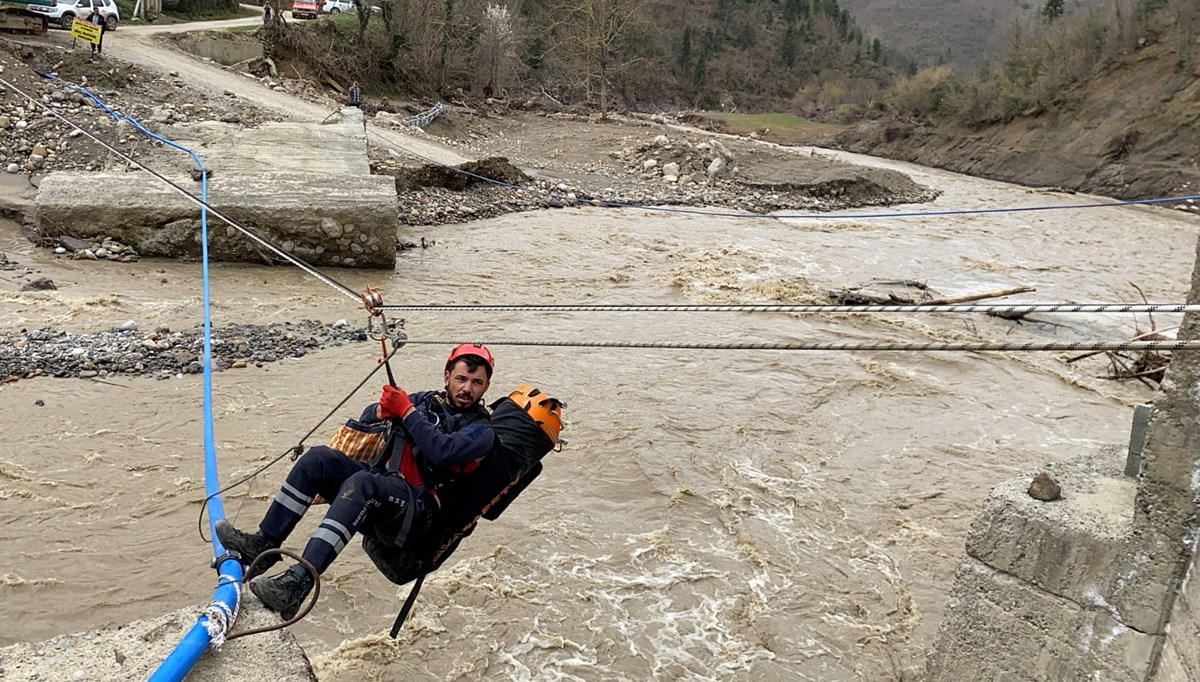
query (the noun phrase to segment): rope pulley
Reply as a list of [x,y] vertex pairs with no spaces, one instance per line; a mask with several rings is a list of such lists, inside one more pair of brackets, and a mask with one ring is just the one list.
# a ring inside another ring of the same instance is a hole
[[361,296],[365,309],[373,316],[381,316],[383,311],[379,309],[384,305],[383,298],[379,290],[370,286],[366,286],[366,292]]
[[[369,314],[367,321],[367,333],[369,338],[385,343],[389,326],[383,309],[384,301],[381,293],[375,287],[367,286],[366,292],[361,295],[361,299],[365,308]],[[376,330],[374,322],[375,317],[380,318],[380,330]],[[387,354],[386,344],[383,348],[385,357]]]

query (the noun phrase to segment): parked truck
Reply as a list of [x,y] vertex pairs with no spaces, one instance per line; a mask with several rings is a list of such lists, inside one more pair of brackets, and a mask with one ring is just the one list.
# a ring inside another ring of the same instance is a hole
[[52,8],[56,5],[56,0],[22,0],[18,2],[14,0],[0,0],[0,32],[32,34],[42,35],[46,33],[48,21],[45,15],[29,9],[30,6]]
[[291,11],[293,19],[317,19],[320,10],[319,0],[294,0]]

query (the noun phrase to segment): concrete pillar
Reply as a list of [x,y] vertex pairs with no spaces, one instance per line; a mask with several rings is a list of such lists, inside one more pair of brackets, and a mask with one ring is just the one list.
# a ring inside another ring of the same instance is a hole
[[[1162,394],[1156,401],[1144,450],[1136,506],[1140,524],[1155,535],[1155,544],[1164,553],[1155,560],[1165,564],[1162,577],[1165,582],[1158,590],[1146,588],[1146,597],[1162,603],[1157,631],[1165,633],[1153,662],[1150,678],[1163,682],[1200,681],[1200,584],[1195,575],[1200,568],[1200,557],[1196,554],[1200,541],[1200,352],[1175,352],[1164,382]],[[1200,339],[1200,315],[1188,313],[1179,332],[1179,339]],[[1199,248],[1188,303],[1200,302],[1200,252]]]
[[[1032,475],[997,486],[973,524],[934,648],[927,659],[927,682],[1046,680],[1082,680],[1179,682],[1200,680],[1200,585],[1188,578],[1196,563],[1200,486],[1200,352],[1176,352],[1151,418],[1137,483],[1124,476],[1124,448],[1119,446],[1046,468],[1062,487],[1062,500],[1038,502],[1026,493]],[[1200,339],[1200,315],[1188,314],[1179,333],[1180,339]],[[1188,303],[1200,304],[1200,243]]]
[[[1175,551],[1181,558],[1194,542],[1200,491],[1200,364],[1200,353],[1181,351],[1174,353],[1160,395],[1156,397],[1142,460],[1137,501],[1137,510],[1142,520],[1150,527],[1169,536],[1175,546]],[[1178,337],[1187,340],[1200,339],[1200,314],[1189,313],[1185,315]],[[1200,303],[1200,264],[1194,271],[1188,303]],[[1186,536],[1192,538],[1188,543],[1181,542]]]

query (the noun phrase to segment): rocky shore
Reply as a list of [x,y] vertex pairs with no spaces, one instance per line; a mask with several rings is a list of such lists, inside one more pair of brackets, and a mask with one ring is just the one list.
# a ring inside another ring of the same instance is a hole
[[[129,321],[115,329],[99,333],[77,334],[51,329],[0,333],[0,381],[9,382],[40,376],[63,378],[103,378],[113,376],[143,376],[164,379],[202,372],[203,330],[173,331],[165,327],[146,332],[140,331],[135,321]],[[214,371],[237,369],[301,357],[323,348],[367,341],[366,331],[342,320],[329,324],[311,320],[268,325],[231,325],[213,329],[212,348]]]
[[[372,172],[398,177],[399,223],[413,226],[459,223],[516,212],[579,206],[668,206],[702,208],[708,212],[742,212],[760,214],[782,211],[817,213],[850,208],[928,202],[938,195],[900,172],[852,166],[802,154],[792,150],[764,148],[751,141],[727,144],[695,135],[659,135],[631,144],[625,144],[582,163],[526,154],[534,150],[507,148],[514,157],[490,157],[467,169],[474,177],[433,166],[412,170],[399,155],[376,149],[372,161]],[[566,180],[530,177],[550,174]],[[477,151],[484,152],[493,150],[482,143]]]
[[[718,139],[701,131],[684,132],[663,116],[650,121],[627,116],[601,123],[585,117],[515,111],[482,112],[454,105],[428,132],[410,129],[411,133],[466,150],[480,158],[503,158],[517,175],[477,172],[481,177],[506,179],[513,187],[462,176],[447,181],[446,168],[425,167],[426,178],[413,180],[413,160],[402,151],[371,143],[372,173],[398,176],[398,225],[418,226],[460,223],[517,212],[577,206],[672,206],[762,214],[781,211],[822,212],[862,206],[925,202],[937,195],[896,172],[851,167],[783,149],[771,149],[752,140]],[[116,123],[100,106],[62,82],[38,77],[39,70],[87,87],[121,113],[135,117],[152,129],[212,120],[239,127],[254,126],[272,117],[241,103],[231,90],[218,95],[197,92],[173,72],[159,78],[128,65],[91,63],[79,54],[0,41],[0,73],[53,109],[140,159],[159,145],[128,125]],[[0,163],[11,173],[38,175],[56,170],[138,171],[52,115],[10,90],[0,99]],[[102,246],[87,250],[54,243],[73,257],[91,258]],[[104,249],[108,260],[133,260],[138,254]],[[374,122],[386,125],[386,112],[378,112]]]
[[[146,124],[210,120],[249,127],[271,118],[256,108],[244,105],[230,92],[215,97],[192,87],[174,73],[161,78],[126,64],[89,62],[86,51],[63,51],[52,46],[31,46],[0,38],[0,76],[57,113],[137,158],[144,149],[155,143],[127,124],[118,124],[109,113],[70,84],[82,86],[119,112]],[[108,167],[126,168],[124,163],[71,126],[11,89],[1,88],[0,93],[0,165],[9,173],[39,174],[59,170],[98,170]],[[38,76],[39,71],[55,78]]]

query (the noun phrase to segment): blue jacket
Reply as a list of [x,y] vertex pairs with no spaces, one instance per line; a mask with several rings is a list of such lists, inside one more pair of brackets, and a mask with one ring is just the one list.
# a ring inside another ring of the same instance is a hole
[[[482,458],[491,451],[495,438],[494,433],[486,419],[473,421],[461,428],[447,433],[453,422],[464,419],[477,408],[462,409],[454,407],[447,401],[432,400],[443,392],[425,391],[408,395],[416,409],[402,422],[419,456],[429,465],[438,468],[463,465]],[[377,403],[372,403],[364,411],[359,421],[366,423],[377,423]],[[397,438],[392,447],[403,447],[403,442]]]

